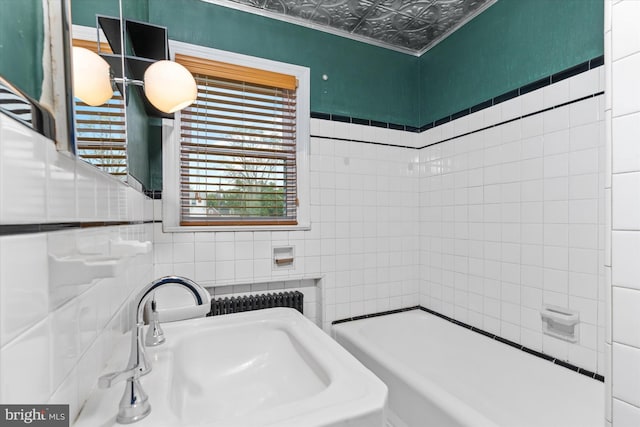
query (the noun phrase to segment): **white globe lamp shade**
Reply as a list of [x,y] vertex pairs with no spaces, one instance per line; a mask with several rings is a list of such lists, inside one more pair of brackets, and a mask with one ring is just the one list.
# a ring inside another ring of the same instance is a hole
[[191,73],[183,66],[177,63],[170,61],[165,60],[156,62],[148,67],[144,75],[144,87],[145,95],[154,107],[163,112],[168,113],[172,113],[187,107],[194,102],[197,97],[197,88],[196,83]]
[[103,104],[113,96],[113,91],[110,78],[110,68],[107,62],[97,54],[85,48],[77,47],[73,47],[72,55],[73,67],[73,84],[74,96],[90,106],[98,106]]

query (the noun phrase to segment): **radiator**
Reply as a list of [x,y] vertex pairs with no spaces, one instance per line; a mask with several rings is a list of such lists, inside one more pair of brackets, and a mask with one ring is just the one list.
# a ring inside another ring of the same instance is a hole
[[211,312],[206,316],[212,316],[228,314],[240,312],[257,310],[276,307],[285,307],[294,308],[303,314],[303,301],[304,295],[298,291],[284,292],[268,294],[242,296],[238,297],[229,297],[214,299],[211,302]]

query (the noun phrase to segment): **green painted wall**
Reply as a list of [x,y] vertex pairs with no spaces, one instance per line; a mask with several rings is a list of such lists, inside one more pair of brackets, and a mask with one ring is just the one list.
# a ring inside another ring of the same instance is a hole
[[479,103],[508,91],[603,54],[604,5],[602,0],[500,0],[426,53],[420,58],[418,87],[420,95],[419,122],[425,124]]
[[42,0],[0,0],[0,74],[12,83],[34,99],[39,100],[41,95],[43,76],[42,59],[44,38]]
[[149,5],[148,0],[126,0],[123,4],[123,16],[130,19],[141,21],[148,21],[149,17]]
[[[417,125],[418,95],[414,87],[418,76],[418,58],[280,21],[223,7],[197,0],[149,0],[149,17],[151,23],[166,26],[171,39],[309,67],[311,71],[311,111],[340,114],[402,124]],[[329,78],[326,82],[320,77],[326,73]]]
[[94,27],[96,26],[96,15],[102,15],[116,17],[120,16],[119,0],[70,0],[71,6],[72,24]]
[[[195,0],[127,0],[124,4],[125,14],[142,20],[146,15],[151,23],[167,26],[171,39],[311,67],[311,110],[419,126],[602,54],[603,50],[603,0],[500,0],[477,17],[419,58],[376,47],[303,27]],[[94,25],[96,13],[117,14],[116,0],[73,0],[73,21],[85,25]],[[324,73],[329,76],[328,82],[321,79]]]
[[[500,0],[439,44],[419,58],[384,49],[303,27],[196,0],[125,0],[126,15],[141,20],[148,16],[148,22],[168,27],[169,39],[310,67],[311,71],[311,110],[316,111],[418,126],[466,108],[546,76],[603,54],[603,0]],[[161,147],[158,142],[139,139],[144,135],[151,139],[159,132],[137,112],[129,115],[137,121],[136,141],[129,141],[135,152],[131,157],[132,171],[149,189],[159,189],[161,185]],[[95,26],[95,12],[113,15],[114,0],[73,0],[73,23]],[[321,79],[324,73],[329,76],[328,82]]]

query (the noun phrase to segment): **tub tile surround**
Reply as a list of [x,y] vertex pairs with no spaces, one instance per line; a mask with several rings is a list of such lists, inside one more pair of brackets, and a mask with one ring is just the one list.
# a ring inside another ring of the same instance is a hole
[[[604,124],[604,67],[598,67],[427,131],[420,135],[430,145],[420,151],[420,305],[524,346],[600,374],[605,373],[604,346],[605,325],[604,278],[604,215],[605,207],[604,180],[605,165]],[[545,303],[580,311],[580,340],[573,344],[543,334],[540,310]]]
[[[0,403],[69,403],[72,419],[97,382],[98,375],[111,355],[114,344],[129,325],[128,301],[135,291],[151,280],[153,253],[133,255],[115,255],[111,248],[114,242],[131,241],[144,242],[153,240],[153,225],[145,222],[154,219],[152,202],[134,189],[80,161],[58,152],[52,142],[0,113],[0,276]],[[111,256],[110,269],[106,272],[78,267],[82,261],[100,260]]]
[[638,397],[638,368],[640,364],[640,343],[637,330],[640,301],[640,271],[636,266],[640,250],[640,195],[639,189],[640,166],[637,141],[640,127],[640,86],[637,79],[640,68],[640,42],[636,24],[640,18],[640,2],[627,0],[617,1],[605,0],[605,58],[610,67],[606,83],[609,90],[606,103],[607,125],[607,190],[611,195],[612,202],[607,229],[612,235],[606,254],[609,278],[607,285],[607,307],[612,315],[610,330],[606,342],[611,374],[607,386],[607,421],[616,426],[630,426],[640,424],[640,401]]

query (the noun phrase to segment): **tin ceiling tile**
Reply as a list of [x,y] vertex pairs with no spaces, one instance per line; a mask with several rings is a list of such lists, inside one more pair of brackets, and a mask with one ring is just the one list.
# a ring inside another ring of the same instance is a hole
[[497,0],[424,0],[420,1],[404,0],[230,0],[233,2],[275,14],[284,19],[290,17],[318,26],[324,26],[338,31],[346,36],[355,35],[376,44],[420,54],[435,44],[459,26],[496,1]]

